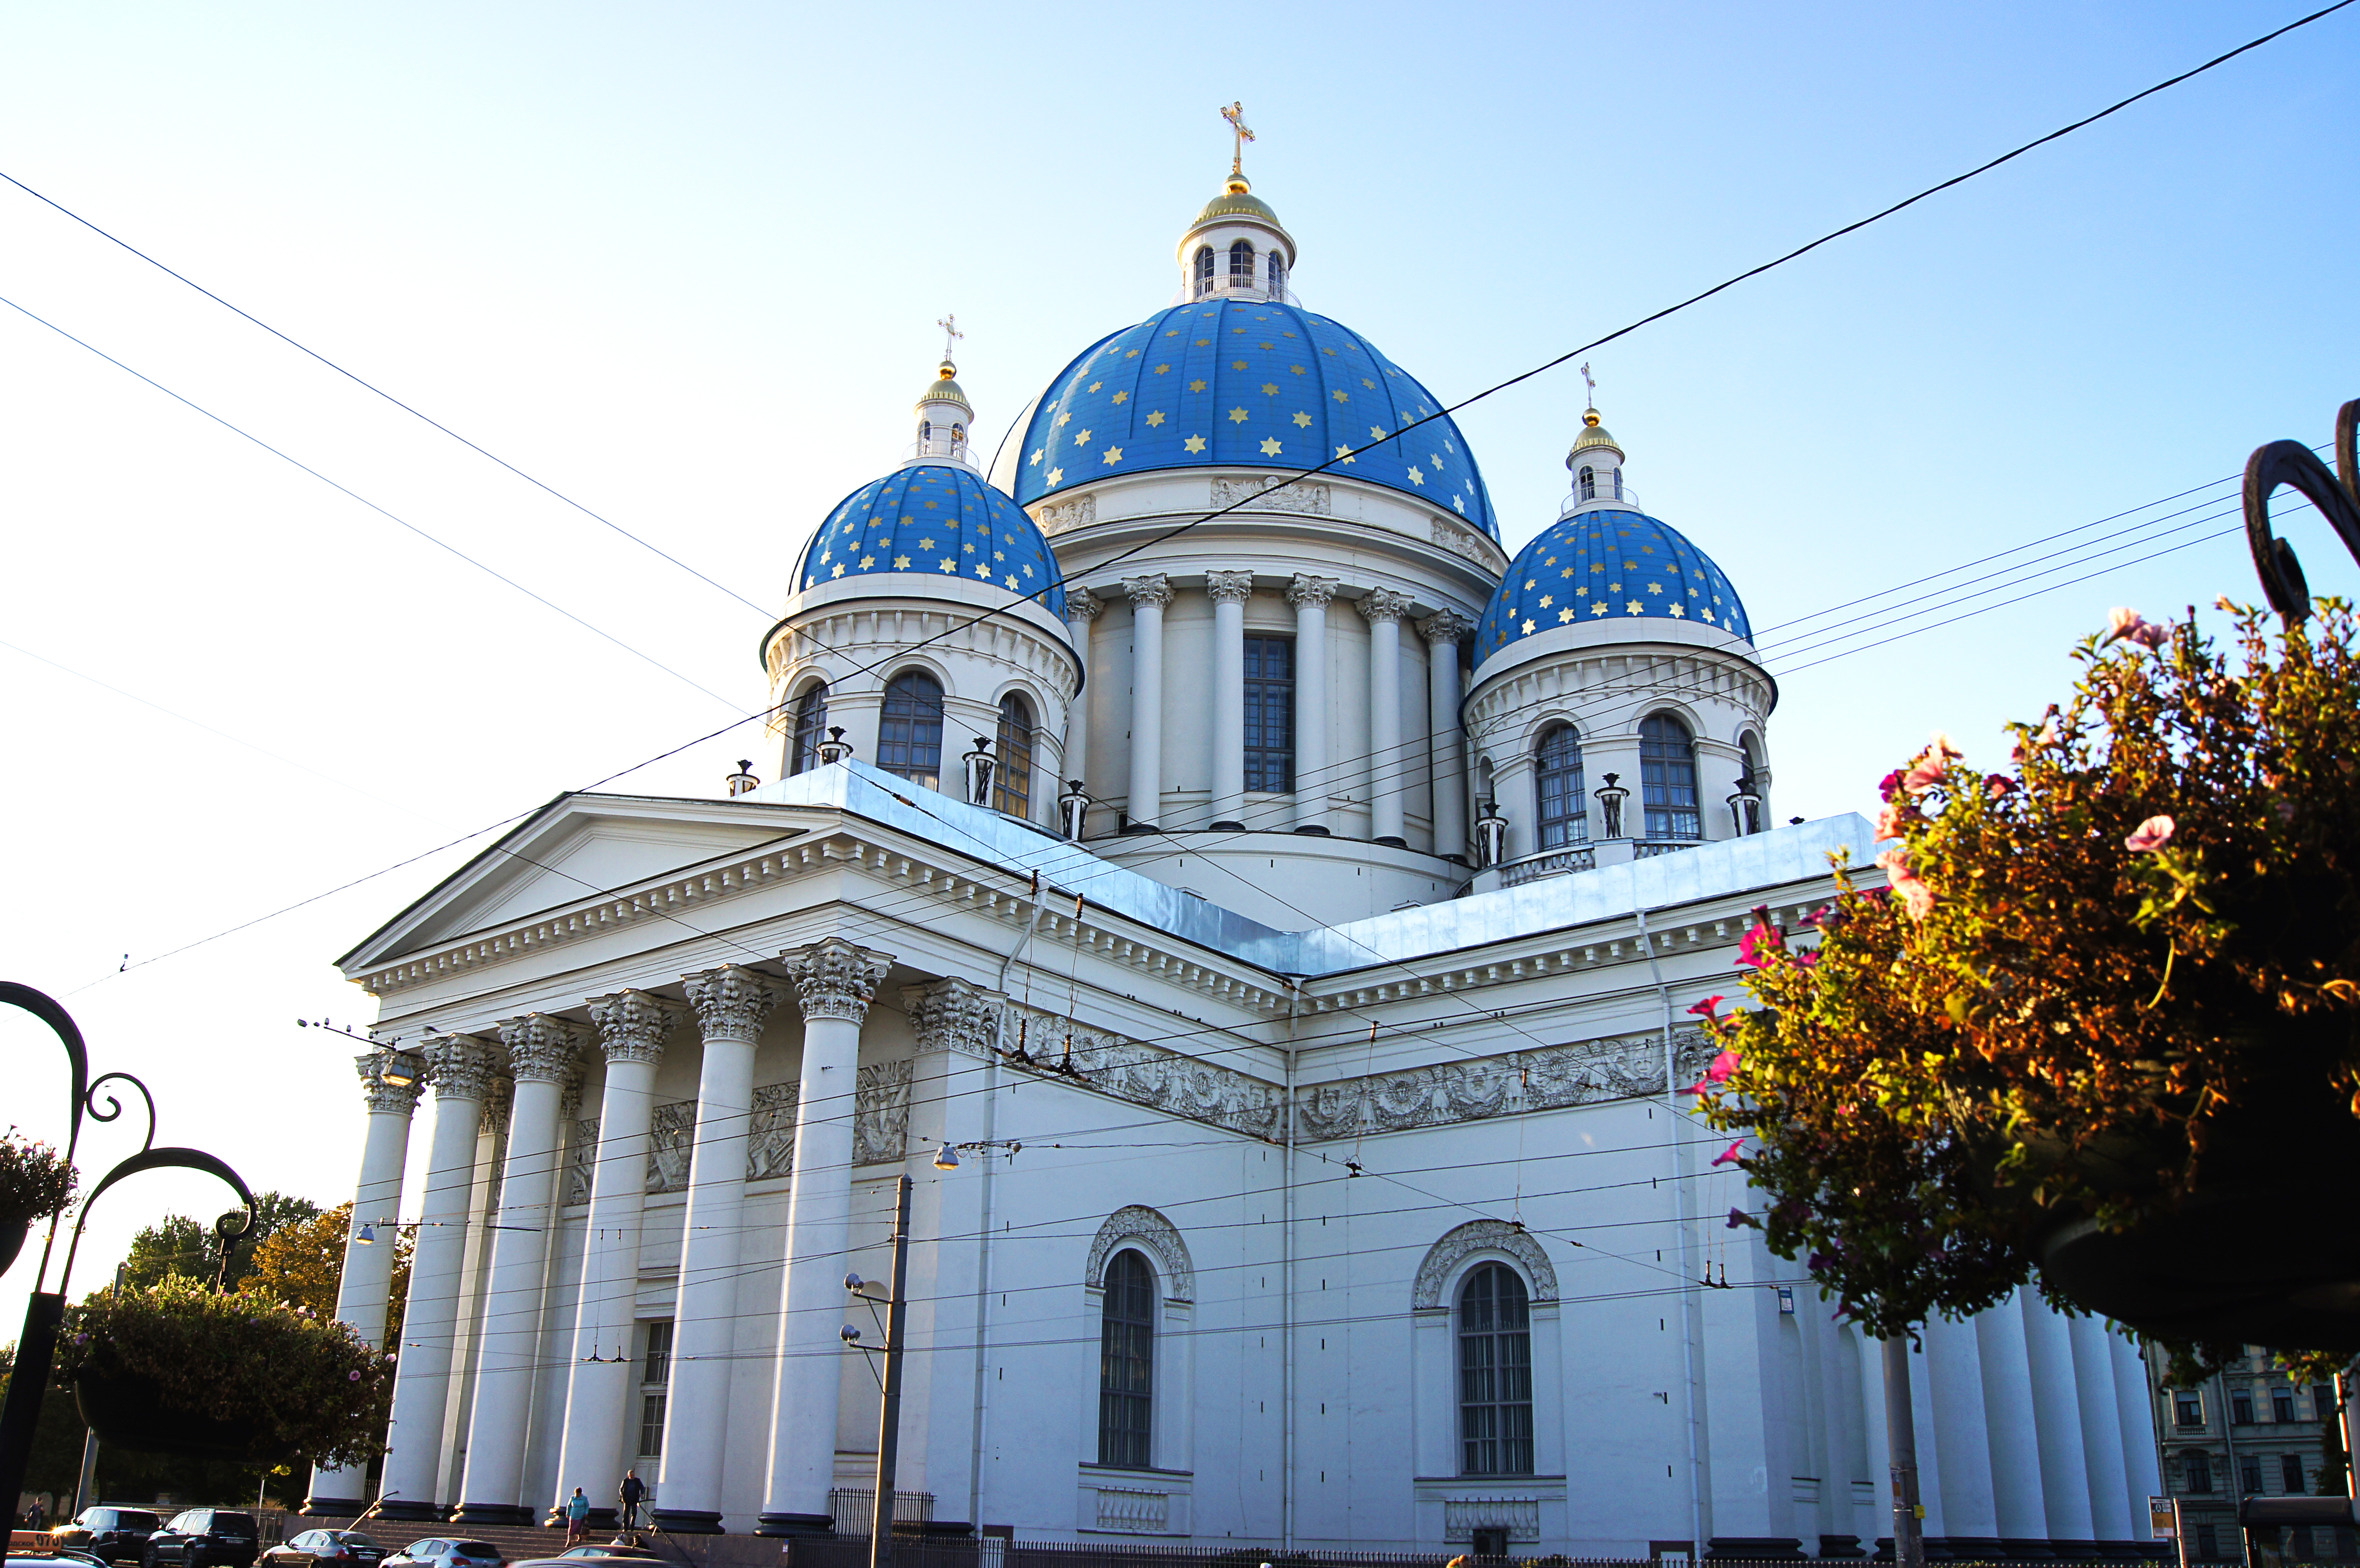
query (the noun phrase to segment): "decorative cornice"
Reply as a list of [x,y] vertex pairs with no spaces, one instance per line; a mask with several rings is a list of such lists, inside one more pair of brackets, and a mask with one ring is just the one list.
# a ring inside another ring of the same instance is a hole
[[667,1038],[680,1017],[676,1005],[644,990],[628,990],[590,999],[588,1006],[606,1062],[658,1063],[661,1060]]
[[1091,1289],[1103,1289],[1106,1266],[1114,1254],[1124,1246],[1136,1246],[1150,1254],[1160,1266],[1162,1295],[1170,1301],[1194,1301],[1193,1266],[1183,1236],[1170,1220],[1154,1209],[1134,1203],[1119,1209],[1101,1225],[1087,1258],[1085,1284]]
[[1066,619],[1070,622],[1087,623],[1096,619],[1104,608],[1103,603],[1090,590],[1081,587],[1068,589],[1066,596]]
[[[358,1054],[354,1062],[363,1084],[366,1106],[369,1115],[392,1114],[411,1116],[422,1091],[426,1065],[416,1053],[380,1050]],[[410,1077],[410,1083],[399,1085],[386,1082],[382,1073],[391,1064]]]
[[1211,501],[1216,509],[1244,506],[1255,510],[1273,510],[1320,516],[1332,515],[1331,487],[1327,484],[1308,481],[1292,481],[1284,475],[1264,475],[1258,479],[1247,477],[1215,477],[1212,482]]
[[919,1055],[953,1051],[978,1058],[987,1056],[997,1041],[1000,1017],[1007,999],[1001,993],[989,991],[955,977],[902,987],[903,1003],[915,1032]]
[[1306,574],[1295,574],[1284,594],[1287,602],[1299,609],[1307,606],[1324,610],[1340,584],[1338,580]]
[[1242,604],[1254,592],[1254,577],[1251,572],[1211,572],[1207,576],[1207,593],[1217,603],[1234,603]]
[[578,1056],[584,1031],[563,1018],[539,1012],[503,1021],[498,1027],[500,1042],[507,1048],[510,1073],[519,1083],[532,1082],[563,1083],[571,1073],[578,1079]]
[[751,1046],[757,1043],[768,1017],[784,996],[781,988],[768,976],[740,965],[729,964],[683,976],[687,996],[696,1015],[703,1038],[708,1041],[727,1041]]
[[475,1037],[461,1033],[430,1036],[421,1048],[429,1079],[435,1090],[438,1105],[446,1100],[484,1101],[490,1087],[498,1060],[496,1047]]
[[1173,602],[1175,596],[1164,573],[1153,573],[1122,580],[1122,587],[1135,608],[1153,607],[1160,610]]
[[803,948],[785,951],[779,957],[795,988],[798,1003],[806,1022],[821,1019],[847,1020],[857,1025],[864,1020],[877,986],[889,973],[893,957],[831,937]]
[[1455,645],[1470,637],[1478,625],[1473,618],[1453,610],[1446,609],[1415,623],[1416,629],[1430,645]]
[[1429,1249],[1416,1274],[1413,1290],[1413,1311],[1442,1307],[1441,1291],[1459,1265],[1470,1257],[1485,1252],[1502,1253],[1514,1259],[1529,1278],[1532,1300],[1551,1302],[1558,1300],[1558,1284],[1552,1264],[1542,1247],[1522,1227],[1506,1221],[1485,1218],[1466,1223],[1447,1233]]
[[1068,1018],[1011,1003],[1001,1043],[1046,1073],[1072,1069],[1085,1086],[1121,1100],[1263,1139],[1283,1139],[1285,1127],[1284,1088],[1220,1065],[1092,1027]]
[[1360,615],[1372,624],[1386,622],[1398,624],[1413,606],[1413,601],[1408,595],[1382,587],[1371,589],[1358,601],[1357,607]]

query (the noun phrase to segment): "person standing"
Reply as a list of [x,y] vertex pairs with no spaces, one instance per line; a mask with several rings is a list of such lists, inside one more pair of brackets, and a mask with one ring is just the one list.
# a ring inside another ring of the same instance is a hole
[[582,1541],[586,1532],[586,1522],[589,1507],[586,1496],[578,1485],[566,1501],[564,1510],[567,1522],[566,1544],[570,1547]]
[[646,1495],[645,1483],[636,1475],[635,1470],[628,1470],[618,1487],[617,1495],[621,1509],[621,1523],[625,1530],[636,1529],[638,1510]]

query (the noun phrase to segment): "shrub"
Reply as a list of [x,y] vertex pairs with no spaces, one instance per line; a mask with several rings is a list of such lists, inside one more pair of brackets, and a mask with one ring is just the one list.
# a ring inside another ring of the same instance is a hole
[[78,1182],[74,1168],[49,1144],[23,1138],[13,1126],[0,1137],[0,1222],[38,1221],[59,1214],[71,1202]]

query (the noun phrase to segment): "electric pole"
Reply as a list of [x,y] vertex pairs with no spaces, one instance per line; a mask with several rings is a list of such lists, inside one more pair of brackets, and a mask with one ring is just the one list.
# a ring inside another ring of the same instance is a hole
[[1896,1568],[1924,1568],[1923,1510],[1919,1501],[1909,1363],[1910,1345],[1906,1334],[1884,1340],[1882,1347],[1885,1393],[1894,1510]]
[[897,1178],[897,1203],[888,1308],[870,1552],[870,1568],[886,1568],[890,1560],[906,1301],[904,1285],[912,1183],[906,1174]]

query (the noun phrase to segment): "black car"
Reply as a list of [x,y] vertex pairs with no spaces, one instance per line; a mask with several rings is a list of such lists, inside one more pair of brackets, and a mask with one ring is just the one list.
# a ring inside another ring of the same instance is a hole
[[365,1534],[352,1530],[319,1530],[305,1531],[261,1554],[262,1568],[377,1568],[387,1555],[384,1550]]
[[77,1518],[55,1530],[54,1539],[59,1547],[87,1553],[108,1563],[140,1560],[146,1541],[162,1524],[158,1515],[147,1509],[102,1505],[85,1508]]
[[253,1568],[258,1553],[258,1532],[254,1516],[249,1512],[201,1508],[183,1510],[148,1538],[140,1559],[144,1568],[170,1564],[180,1568]]

